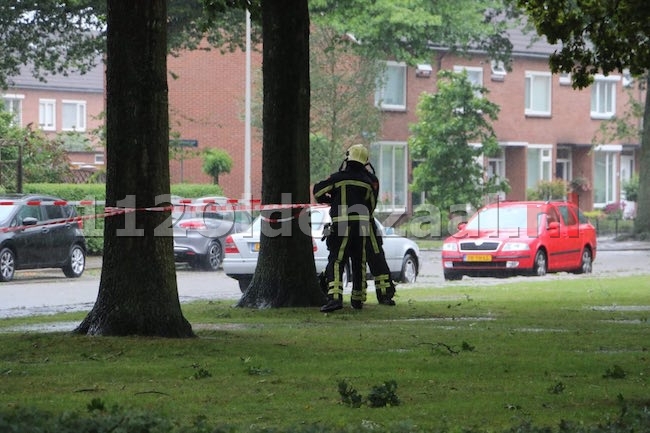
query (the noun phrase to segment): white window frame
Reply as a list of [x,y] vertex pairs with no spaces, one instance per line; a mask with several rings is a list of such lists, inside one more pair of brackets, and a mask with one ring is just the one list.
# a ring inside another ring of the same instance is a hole
[[[410,192],[408,188],[408,168],[409,160],[407,142],[376,142],[371,145],[371,161],[376,170],[376,174],[379,180],[379,199],[377,205],[377,211],[384,212],[405,212],[408,204],[408,199]],[[400,170],[396,170],[395,151],[398,147],[402,148],[404,155],[403,167],[401,167],[402,175],[400,179],[396,174]],[[392,147],[391,153],[392,157],[391,161],[384,161],[384,157],[387,152],[381,151],[387,147]],[[404,187],[401,191],[396,191],[396,187],[400,184]],[[395,197],[402,197],[401,203],[396,203]],[[383,171],[386,165],[390,166],[387,173]],[[372,159],[378,155],[379,160]]]
[[604,179],[605,185],[604,195],[605,201],[596,201],[598,198],[598,191],[594,191],[594,208],[603,208],[610,203],[615,203],[618,199],[617,193],[618,185],[618,161],[619,155],[622,150],[622,145],[599,145],[594,148],[595,155],[594,158],[594,190],[600,187],[598,180],[603,178],[602,174],[598,171],[596,164],[598,155],[605,154],[605,168]]
[[[557,175],[557,164],[562,165],[565,169],[564,177],[560,178],[568,182],[573,179],[573,175],[572,171],[573,167],[572,160],[572,151],[570,147],[565,147],[563,146],[556,149],[556,172],[555,177],[559,178]],[[560,150],[568,152],[568,158],[559,157],[558,155]]]
[[94,155],[94,164],[97,165],[104,165],[105,163],[105,157],[104,153],[99,153]]
[[504,81],[506,74],[507,76],[507,71],[505,67],[504,62],[500,60],[491,60],[490,65],[491,63],[491,81]]
[[572,80],[571,75],[570,73],[560,73],[559,76],[558,80],[559,84],[563,86],[567,86],[572,84]]
[[[474,86],[484,87],[483,84],[484,81],[483,76],[483,72],[484,72],[482,67],[455,65],[453,69],[455,73],[461,73],[465,71],[467,73],[467,77],[470,83]],[[476,97],[482,98],[483,94],[479,91],[477,89],[474,93]]]
[[[86,101],[78,100],[61,100],[62,112],[61,118],[62,124],[62,131],[67,131],[86,132],[86,112],[87,114],[86,105]],[[65,126],[66,120],[67,120],[64,115],[64,107],[73,105],[75,109],[76,113],[76,120],[74,126]]]
[[39,125],[42,130],[47,131],[56,131],[56,100],[52,99],[39,99]]
[[[594,81],[591,86],[591,118],[605,120],[613,118],[616,114],[616,95],[617,89],[616,82],[621,81],[621,76],[615,75],[605,76],[597,73],[594,77]],[[607,106],[607,99],[609,99],[609,106]],[[601,100],[605,97],[605,101]]]
[[[525,116],[546,117],[550,117],[552,108],[551,73],[542,71],[525,71]],[[534,97],[535,93],[535,83],[542,79],[546,84],[548,89],[546,93],[547,105],[546,109],[540,110],[534,108],[537,101]]]
[[[377,88],[375,94],[375,105],[386,111],[406,111],[407,67],[405,62],[386,61],[386,67],[378,81]],[[390,75],[388,73],[388,68],[396,68],[402,79],[401,101],[392,101],[389,103],[384,102],[384,98],[386,93],[386,89],[390,87],[389,84]]]
[[538,169],[541,177],[537,178],[534,185],[528,184],[528,174],[526,177],[526,188],[536,188],[539,181],[552,181],[552,162],[553,157],[552,153],[553,149],[553,144],[529,144],[527,152],[533,151],[537,151],[541,152]]
[[12,125],[15,126],[22,127],[22,120],[23,106],[22,102],[25,98],[25,95],[21,94],[4,94],[2,96],[5,109],[9,112],[13,114],[13,118]]

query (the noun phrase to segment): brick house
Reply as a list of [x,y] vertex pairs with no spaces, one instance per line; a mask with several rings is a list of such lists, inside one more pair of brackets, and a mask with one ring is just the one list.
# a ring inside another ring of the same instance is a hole
[[[384,119],[380,136],[371,147],[371,160],[380,179],[385,200],[383,210],[410,211],[425,198],[408,191],[409,176],[414,162],[409,159],[407,144],[410,124],[417,122],[416,109],[420,93],[436,91],[436,72],[441,69],[466,70],[471,81],[489,89],[488,98],[501,107],[498,121],[493,124],[502,149],[501,155],[483,160],[487,176],[500,176],[509,180],[512,190],[502,198],[520,200],[541,180],[585,178],[590,186],[579,194],[580,206],[586,210],[621,201],[621,184],[636,172],[640,144],[619,142],[591,144],[602,121],[625,112],[629,97],[643,101],[646,95],[635,88],[630,78],[623,75],[598,76],[591,88],[574,91],[567,76],[550,74],[547,57],[558,48],[541,40],[530,45],[530,38],[512,31],[513,53],[512,70],[507,72],[479,52],[466,59],[441,50],[432,53],[431,63],[410,67],[402,63],[387,61],[386,85],[375,96],[383,111]],[[214,50],[186,52],[168,59],[169,81],[170,124],[172,135],[188,146],[172,154],[170,165],[172,182],[211,182],[210,177],[202,171],[199,151],[212,146],[226,150],[233,159],[232,171],[219,177],[226,196],[245,199],[245,164],[249,164],[251,196],[258,199],[261,194],[262,148],[259,130],[252,128],[250,153],[246,156],[244,111],[245,97],[246,56],[240,51],[224,54]],[[58,131],[70,126],[65,119],[72,106],[85,107],[89,130],[95,123],[93,116],[103,111],[103,68],[98,68],[90,74],[80,77],[53,77],[46,84],[27,77],[17,77],[15,86],[2,95],[8,107],[20,106],[23,125],[31,121]],[[81,164],[102,164],[103,152],[71,153],[71,161]],[[261,76],[261,53],[255,52],[251,55],[253,95]]]
[[[33,125],[48,133],[77,132],[85,135],[104,124],[101,116],[105,107],[104,82],[104,69],[102,65],[83,75],[71,73],[66,76],[60,75],[47,76],[47,81],[43,82],[35,78],[26,70],[19,75],[10,79],[11,87],[0,94],[6,109],[14,113],[16,123],[21,126]],[[95,145],[89,147],[71,138],[66,144],[72,168],[94,171],[104,166],[105,152],[103,146]]]
[[[506,199],[521,200],[526,198],[527,189],[534,188],[540,180],[562,179],[568,181],[581,177],[587,181],[586,191],[579,192],[580,206],[584,209],[600,208],[621,201],[621,184],[635,173],[639,156],[640,143],[608,142],[593,146],[592,142],[602,122],[626,111],[630,96],[643,103],[646,94],[636,89],[629,76],[617,75],[597,76],[594,84],[588,89],[573,90],[568,76],[549,73],[548,58],[558,47],[542,41],[530,45],[530,37],[511,31],[513,47],[512,70],[507,72],[481,53],[476,53],[469,58],[462,58],[443,51],[437,51],[431,63],[412,68],[400,63],[388,62],[385,94],[378,93],[376,100],[389,102],[384,106],[385,117],[381,137],[371,148],[372,159],[381,181],[382,188],[389,189],[394,200],[387,208],[398,209],[422,202],[423,197],[407,193],[404,185],[408,183],[409,164],[406,145],[409,134],[408,125],[417,122],[415,111],[421,92],[436,92],[436,72],[442,69],[461,71],[466,70],[471,81],[488,89],[487,97],[501,108],[499,118],[493,125],[502,150],[501,155],[483,160],[487,177],[496,175],[509,180],[512,190],[502,197]],[[400,167],[400,173],[380,171],[384,166]],[[410,203],[403,200],[410,195]]]

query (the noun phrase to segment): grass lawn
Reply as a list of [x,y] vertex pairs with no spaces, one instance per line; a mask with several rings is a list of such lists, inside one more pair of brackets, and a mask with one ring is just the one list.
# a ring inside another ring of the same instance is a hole
[[[183,305],[183,311],[200,338],[181,340],[130,337],[118,338],[73,336],[66,332],[40,332],[37,323],[61,322],[69,329],[84,317],[81,313],[0,320],[0,410],[28,406],[54,411],[85,411],[88,404],[146,410],[189,424],[202,415],[210,425],[230,425],[238,431],[296,426],[323,426],[329,428],[374,427],[402,431],[457,431],[461,428],[500,431],[523,423],[556,428],[562,420],[591,425],[618,416],[622,402],[631,407],[650,406],[650,278],[644,275],[607,279],[588,277],[544,282],[534,278],[492,286],[471,286],[471,280],[423,289],[398,288],[397,307],[378,306],[372,296],[361,312],[347,308],[330,314],[321,314],[317,308],[260,310],[234,308],[232,302],[200,302]],[[369,396],[397,396],[399,406],[369,407]],[[358,409],[343,403],[343,396],[361,395],[363,403]],[[338,392],[342,380],[348,385],[347,393]],[[393,381],[398,387],[392,391],[387,385]]]

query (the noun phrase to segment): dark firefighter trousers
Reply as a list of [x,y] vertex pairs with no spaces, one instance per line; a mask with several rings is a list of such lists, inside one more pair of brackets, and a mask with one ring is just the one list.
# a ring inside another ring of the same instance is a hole
[[[377,299],[379,302],[393,298],[395,294],[395,287],[390,275],[390,269],[386,260],[383,248],[383,239],[377,232],[377,227],[373,221],[369,237],[365,238],[366,261],[370,271],[374,278]],[[353,274],[357,270],[363,269],[365,275],[365,270],[352,258],[351,263]]]
[[342,224],[333,224],[331,233],[327,238],[327,245],[329,250],[328,263],[325,272],[328,283],[327,295],[331,299],[342,300],[343,294],[343,274],[345,265],[350,261],[357,267],[365,271],[360,273],[357,269],[352,268],[352,289],[351,300],[364,302],[366,298],[366,290],[367,286],[365,269],[366,265],[366,239],[370,232],[367,221],[349,221]]

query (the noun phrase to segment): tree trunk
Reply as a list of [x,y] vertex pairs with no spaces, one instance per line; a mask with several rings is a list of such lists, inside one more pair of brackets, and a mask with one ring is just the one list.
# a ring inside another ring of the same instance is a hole
[[639,171],[639,186],[637,202],[637,209],[635,221],[635,233],[650,233],[650,72],[646,76],[646,92],[641,143]]
[[[169,144],[168,105],[166,67],[167,45],[166,41],[167,21],[166,0],[133,1],[108,0],[108,14],[106,90],[107,177],[106,205],[141,209],[169,202],[170,184],[168,148]],[[74,332],[92,335],[139,335],[169,337],[194,337],[191,326],[183,316],[178,296],[173,251],[173,238],[168,220],[169,212],[138,210],[117,216],[106,217],[104,234],[104,257],[98,297],[93,308]]]
[[[309,173],[309,117],[310,95],[309,68],[309,18],[307,2],[303,0],[262,0],[263,56],[263,146],[262,205],[283,203],[306,204],[310,202]],[[258,308],[302,306],[319,306],[325,301],[318,285],[313,255],[313,245],[303,208],[297,207],[274,213],[263,211],[263,216],[288,220],[282,223],[272,224],[263,220],[260,250],[257,267],[251,285],[239,301],[238,306]],[[306,229],[301,231],[299,220]]]

